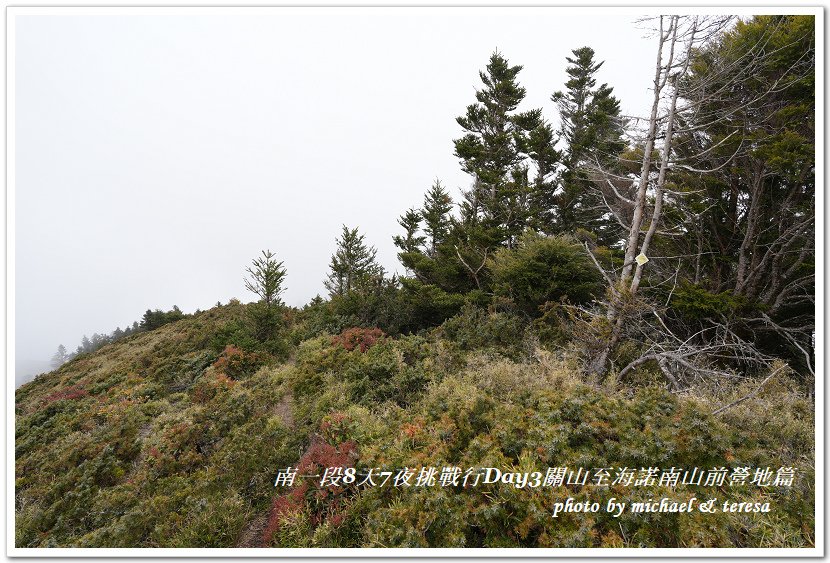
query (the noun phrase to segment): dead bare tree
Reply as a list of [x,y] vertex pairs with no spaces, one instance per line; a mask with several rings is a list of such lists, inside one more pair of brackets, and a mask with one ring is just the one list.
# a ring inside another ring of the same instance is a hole
[[[772,357],[758,352],[752,337],[758,330],[776,331],[803,359],[811,373],[813,315],[802,305],[811,303],[814,278],[809,265],[813,255],[814,212],[810,209],[812,160],[805,157],[783,182],[779,171],[759,157],[746,140],[747,131],[760,126],[751,122],[760,115],[778,110],[788,101],[786,87],[813,72],[814,61],[807,53],[759,86],[759,78],[787,46],[769,38],[773,32],[762,34],[757,43],[735,54],[719,52],[704,74],[691,69],[691,63],[711,46],[722,51],[721,37],[735,19],[727,17],[665,16],[656,19],[657,52],[651,110],[641,137],[633,143],[640,148],[637,175],[631,157],[614,172],[601,167],[599,158],[590,173],[610,216],[628,231],[620,270],[605,267],[591,254],[609,285],[604,312],[582,310],[597,328],[601,344],[592,349],[586,370],[597,377],[607,373],[612,353],[623,339],[647,343],[639,358],[622,367],[621,376],[646,363],[654,361],[675,391],[699,376],[726,376],[725,364],[765,367]],[[769,316],[752,319],[712,319],[705,328],[684,327],[682,340],[670,330],[652,299],[640,291],[647,271],[650,290],[672,282],[676,288],[682,267],[698,285],[710,265],[724,262],[717,255],[737,256],[731,287],[718,285],[731,277],[715,269],[714,291],[729,290],[734,299],[755,303],[771,315],[800,306],[805,310],[784,322],[776,322]],[[741,243],[734,248],[706,223],[723,204],[706,181],[729,177],[739,158],[743,165],[740,181],[753,180],[746,191],[732,187],[732,239]],[[674,249],[673,256],[654,256],[653,247],[658,238],[662,249]],[[768,193],[774,193],[781,199],[770,205]],[[678,259],[675,268],[667,258]]]
[[[672,141],[677,110],[678,94],[677,84],[678,78],[687,72],[691,54],[698,41],[698,29],[705,21],[698,17],[685,18],[675,15],[658,17],[658,40],[651,109],[643,145],[639,176],[633,198],[624,197],[614,186],[613,181],[605,175],[603,170],[594,171],[610,185],[620,201],[633,208],[629,225],[622,270],[608,306],[607,321],[612,327],[607,344],[595,355],[588,368],[590,374],[603,375],[607,369],[608,358],[622,336],[626,317],[622,312],[625,306],[624,301],[635,299],[639,289],[651,242],[660,225],[662,218],[666,177],[672,152]],[[660,124],[664,126],[664,130],[657,174],[654,178],[653,154]],[[652,201],[648,197],[651,191]]]
[[[701,162],[701,157],[713,150],[713,143],[703,145],[695,155],[687,151],[680,157],[676,142],[678,131],[682,142],[694,138],[707,122],[701,115],[712,98],[720,98],[724,89],[737,86],[747,76],[733,67],[719,70],[722,80],[731,71],[735,75],[714,87],[714,81],[698,83],[694,92],[689,89],[690,64],[697,50],[720,35],[732,22],[732,17],[674,16],[657,17],[657,51],[651,108],[644,135],[640,140],[641,156],[638,175],[625,177],[597,167],[592,171],[593,177],[603,191],[603,198],[611,215],[628,230],[620,272],[601,272],[609,282],[608,300],[604,322],[609,327],[604,345],[594,353],[588,365],[588,373],[601,376],[608,370],[610,356],[626,333],[642,329],[625,326],[636,320],[650,326],[650,344],[639,358],[622,369],[621,376],[649,361],[656,362],[672,388],[678,389],[682,382],[675,373],[692,372],[702,374],[718,372],[693,357],[715,356],[759,360],[752,346],[731,331],[732,339],[714,338],[705,331],[692,332],[693,337],[682,341],[673,335],[648,298],[641,295],[640,289],[647,269],[663,280],[673,279],[676,285],[679,272],[667,270],[651,253],[656,234],[666,238],[688,238],[690,226],[699,223],[700,212],[690,212],[684,202],[685,198],[700,196],[700,191],[668,186],[670,172],[692,168],[688,162]],[[697,236],[697,247],[681,258],[698,259],[696,278],[700,276],[700,256],[704,254],[703,237]],[[793,234],[777,246],[782,248],[808,225],[809,218],[794,223],[789,232]],[[753,273],[773,265],[776,255],[769,252],[767,257],[755,260]],[[672,207],[675,224],[664,224],[666,204]],[[655,313],[651,318],[630,314],[645,308]],[[778,271],[786,270],[779,260]]]

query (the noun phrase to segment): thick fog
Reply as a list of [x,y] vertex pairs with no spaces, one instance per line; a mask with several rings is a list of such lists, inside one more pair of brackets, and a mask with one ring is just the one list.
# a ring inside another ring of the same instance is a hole
[[264,15],[119,15],[19,16],[15,17],[14,105],[14,292],[16,380],[46,369],[59,343],[74,351],[84,334],[107,333],[140,319],[145,309],[180,307],[186,314],[236,297],[245,302],[255,299],[243,286],[243,270],[264,248],[272,249],[288,270],[284,301],[297,307],[324,290],[322,282],[342,224],[359,227],[388,272],[401,271],[391,237],[401,231],[395,220],[408,208],[420,204],[425,191],[437,177],[455,194],[470,183],[453,154],[452,140],[463,134],[455,120],[474,99],[479,74],[494,49],[524,68],[518,79],[528,92],[522,110],[541,106],[548,120],[558,122],[551,94],[564,88],[566,59],[572,49],[591,45],[604,63],[598,79],[613,86],[626,114],[646,114],[655,45],[635,23],[636,14],[575,16],[558,9],[289,9]]

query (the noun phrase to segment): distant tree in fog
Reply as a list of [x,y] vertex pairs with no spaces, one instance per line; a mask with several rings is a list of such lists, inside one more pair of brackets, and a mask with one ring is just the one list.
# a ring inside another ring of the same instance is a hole
[[53,369],[57,369],[67,361],[70,359],[70,358],[64,345],[60,344],[56,352],[51,359],[51,365]]

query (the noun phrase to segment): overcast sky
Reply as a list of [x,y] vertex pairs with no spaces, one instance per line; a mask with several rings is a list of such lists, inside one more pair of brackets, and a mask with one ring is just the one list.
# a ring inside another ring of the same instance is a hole
[[263,248],[272,249],[288,270],[284,301],[298,307],[320,292],[342,223],[362,229],[387,271],[401,271],[391,237],[401,231],[395,219],[409,207],[419,205],[427,188],[437,177],[455,194],[470,183],[453,154],[452,140],[463,134],[455,120],[474,99],[479,74],[496,48],[512,63],[525,66],[518,79],[528,92],[522,110],[541,106],[548,120],[558,122],[550,95],[564,86],[566,59],[571,50],[588,44],[605,63],[597,77],[613,87],[627,115],[648,112],[649,82],[654,63],[654,44],[634,22],[638,15],[572,15],[560,9],[402,9],[286,10],[268,15],[226,15],[16,16],[15,128],[15,345],[17,366],[49,358],[61,342],[73,351],[84,334],[107,333],[140,319],[146,308],[201,310],[236,297],[245,302],[255,299],[243,286],[244,269]]

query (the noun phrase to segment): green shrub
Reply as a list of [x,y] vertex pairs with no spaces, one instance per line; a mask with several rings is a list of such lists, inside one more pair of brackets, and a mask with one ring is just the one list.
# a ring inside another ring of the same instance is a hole
[[187,506],[187,516],[181,528],[170,538],[165,543],[171,547],[189,547],[196,546],[217,548],[235,546],[243,528],[248,522],[252,514],[251,508],[238,494],[223,492],[218,494],[199,498],[191,498]]
[[496,295],[510,298],[524,312],[533,316],[540,316],[539,307],[545,303],[566,299],[572,303],[585,303],[603,294],[602,278],[583,247],[572,238],[563,236],[545,236],[529,231],[521,237],[518,247],[514,249],[503,248],[497,251],[489,262],[493,288]]
[[715,294],[698,285],[686,283],[676,288],[671,297],[671,307],[687,319],[697,321],[708,320],[717,320],[723,317],[730,317],[747,306],[746,300],[739,296],[734,296],[730,290]]
[[297,344],[303,340],[325,333],[338,334],[350,327],[378,327],[387,334],[394,335],[413,333],[436,326],[457,313],[464,304],[478,296],[449,293],[434,285],[428,285],[414,279],[403,278],[395,281],[388,281],[370,290],[359,292],[353,291],[346,294],[332,297],[330,301],[315,299],[302,310],[298,324],[291,334],[291,340]]
[[246,320],[231,320],[215,332],[211,339],[211,347],[217,355],[228,346],[234,346],[246,350],[257,350],[260,345],[254,334],[254,329],[250,322]]
[[388,401],[392,401],[402,406],[409,404],[423,392],[433,375],[424,369],[423,365],[416,361],[407,363],[402,352],[394,341],[385,341],[377,344],[371,348],[357,361],[351,363],[343,370],[343,378],[349,387],[352,400],[358,404],[366,406],[376,405]]
[[439,333],[443,338],[466,351],[487,348],[492,349],[500,353],[514,358],[519,356],[523,350],[523,343],[527,329],[526,321],[514,314],[506,311],[501,312],[491,311],[472,305],[465,305],[458,315],[449,319],[443,323],[439,329]]
[[425,284],[415,279],[401,279],[403,288],[401,296],[402,306],[406,312],[407,321],[404,326],[404,332],[414,332],[439,325],[447,319],[458,313],[466,301],[465,295],[456,293],[449,293],[435,285]]

